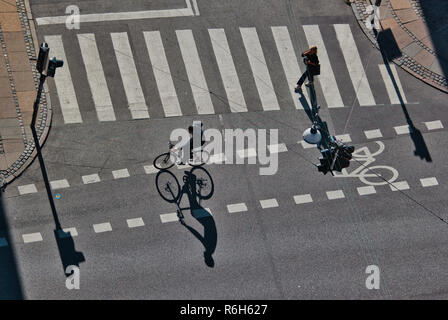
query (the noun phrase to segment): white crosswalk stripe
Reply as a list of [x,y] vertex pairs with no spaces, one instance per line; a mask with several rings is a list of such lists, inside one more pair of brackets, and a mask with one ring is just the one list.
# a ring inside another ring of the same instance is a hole
[[127,32],[121,33],[111,33],[111,36],[115,53],[125,92],[127,99],[130,112],[133,119],[140,119],[149,118],[148,107],[146,103],[138,75],[128,37]]
[[322,87],[322,90],[326,101],[329,108],[333,108],[344,107],[344,104],[338,88],[325,45],[318,25],[304,25],[303,27],[307,41],[309,45],[316,45],[318,49],[318,53],[319,61],[321,65],[321,74],[317,77]]
[[[396,68],[394,64],[389,64],[390,69],[397,88],[396,89],[388,70],[385,64],[380,64],[379,67],[383,80],[385,84],[386,88],[391,104],[401,104],[400,97],[404,103],[408,103],[407,102]],[[398,88],[399,96],[397,90]]]
[[[298,95],[292,90],[303,71],[300,69],[296,54],[288,31],[287,27],[283,26],[279,26],[277,27],[271,27],[271,28],[283,68],[287,81],[296,109],[303,109],[303,106],[299,102]],[[310,101],[309,96],[306,90],[302,90],[305,96],[307,101]]]
[[99,121],[115,121],[116,119],[103,69],[94,34],[77,34],[82,56],[86,71],[87,77],[91,91],[97,114]]
[[209,29],[209,34],[214,53],[227,96],[231,112],[248,112],[247,108],[237,73],[230,50],[224,29]]
[[256,29],[254,28],[240,28],[243,41],[252,71],[257,89],[261,100],[262,106],[264,110],[280,110],[279,106],[266,62]]
[[348,24],[335,24],[334,26],[336,33],[349,73],[353,85],[359,102],[360,106],[372,106],[376,104],[361,60],[353,35]]
[[198,114],[214,114],[214,110],[209,91],[205,78],[201,63],[193,35],[192,30],[177,30],[176,33],[189,80],[198,112]]
[[[114,32],[110,33],[115,56],[131,119],[149,119],[149,98],[142,92],[148,85],[144,78],[146,73],[139,73],[142,68],[136,61],[149,60],[158,93],[151,95],[151,99],[160,99],[162,111],[154,114],[162,114],[167,117],[184,116],[181,107],[185,95],[178,95],[177,81],[173,72],[184,81],[188,80],[196,108],[195,114],[216,114],[208,83],[210,75],[204,72],[211,69],[201,58],[197,35],[190,28],[166,34],[156,31],[142,31],[146,47],[143,53],[144,57],[137,57],[139,51],[134,49],[127,32]],[[227,98],[229,112],[248,112],[246,97],[254,97],[253,93],[243,92],[240,80],[253,76],[256,94],[259,97],[263,111],[280,110],[279,99],[285,102],[285,96],[279,96],[274,88],[273,83],[282,77],[287,82],[282,81],[281,85],[287,84],[295,109],[303,110],[310,102],[307,90],[303,90],[302,96],[294,92],[295,83],[305,68],[298,55],[287,26],[271,26],[272,40],[264,40],[260,42],[257,29],[253,27],[239,27],[240,37],[239,44],[248,58],[247,66],[238,65],[238,71],[233,60],[237,58],[237,53],[231,51],[225,29],[219,28],[207,29],[214,58],[208,62],[216,65],[219,74],[214,75],[223,85]],[[322,94],[328,108],[339,108],[344,106],[341,88],[348,81],[352,82],[360,106],[375,106],[375,100],[349,24],[334,24],[334,29],[344,58],[345,66],[337,66],[347,68],[350,80],[344,79],[345,83],[337,82],[325,43],[327,28],[322,28],[318,25],[304,25],[303,30],[309,45],[317,45],[322,72],[316,79],[320,83]],[[97,40],[95,33],[82,33],[77,35],[80,52],[69,54],[81,56],[89,86],[98,121],[117,121],[117,106],[113,104],[112,84],[103,67],[108,69],[100,55],[102,43]],[[56,74],[55,81],[64,123],[82,123],[90,114],[83,115],[78,105],[76,92],[78,79],[73,79],[64,49],[63,41],[71,39],[56,35],[45,37],[55,55],[64,61],[64,67],[59,69]],[[400,103],[397,89],[406,104],[407,100],[395,66],[390,64],[390,69],[381,63],[378,67],[392,105]],[[169,61],[165,46],[165,39],[171,43],[176,42],[179,46],[184,68],[177,68],[178,62]],[[265,57],[266,49],[276,48],[281,66],[268,64]],[[370,139],[379,134],[366,131],[366,135]],[[239,73],[249,71],[249,75]]]
[[51,54],[64,61],[63,67],[59,68],[56,73],[54,79],[60,103],[60,107],[63,115],[64,123],[68,124],[75,123],[83,123],[80,112],[76,95],[68,63],[63,45],[62,36],[58,35],[52,36],[45,36],[45,40],[51,48]]
[[177,95],[166,56],[162,41],[161,36],[159,31],[152,31],[148,32],[144,32],[144,36],[154,74],[158,88],[164,111],[166,117],[178,116],[182,115]]

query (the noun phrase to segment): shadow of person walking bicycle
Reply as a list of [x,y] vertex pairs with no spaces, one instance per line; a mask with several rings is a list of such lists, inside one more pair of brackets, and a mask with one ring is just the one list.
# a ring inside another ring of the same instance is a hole
[[[215,251],[217,244],[217,231],[214,219],[210,212],[201,205],[202,200],[206,200],[211,198],[214,192],[214,186],[213,181],[208,171],[201,167],[194,167],[192,170],[184,172],[183,181],[183,185],[181,188],[174,174],[166,170],[160,170],[156,177],[156,183],[157,189],[162,198],[169,202],[176,204],[178,217],[181,224],[195,236],[203,245],[205,250],[203,254],[205,264],[209,267],[214,267],[215,262],[212,255]],[[192,217],[202,225],[204,230],[203,235],[194,228],[186,223],[182,211],[190,209]],[[188,197],[189,206],[184,208],[179,207],[184,194]]]
[[[396,58],[400,57],[402,54],[393,35],[390,29],[380,30],[379,32],[373,27],[373,32],[377,40],[381,55],[388,74],[392,82],[395,91],[397,95],[403,112],[409,127],[410,135],[415,147],[414,155],[426,160],[428,162],[432,162],[432,159],[426,144],[420,130],[415,127],[409,114],[393,73],[390,66],[389,62]],[[381,4],[381,1],[377,0],[377,5]]]

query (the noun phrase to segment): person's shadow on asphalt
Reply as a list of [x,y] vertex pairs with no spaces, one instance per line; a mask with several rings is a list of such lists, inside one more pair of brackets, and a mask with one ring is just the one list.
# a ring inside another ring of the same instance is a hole
[[200,198],[196,190],[196,176],[191,173],[182,188],[182,193],[187,195],[189,200],[191,215],[204,227],[204,232],[203,236],[195,229],[187,224],[183,219],[180,219],[182,225],[190,231],[203,245],[205,250],[204,253],[204,261],[208,267],[214,267],[215,262],[212,256],[217,246],[217,232],[215,222],[211,214],[204,208],[200,204]]

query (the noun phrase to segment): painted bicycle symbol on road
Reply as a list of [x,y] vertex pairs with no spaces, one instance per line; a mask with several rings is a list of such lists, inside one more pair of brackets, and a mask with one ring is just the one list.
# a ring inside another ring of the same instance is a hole
[[385,149],[384,143],[380,141],[374,141],[380,147],[376,152],[372,153],[367,146],[357,149],[352,155],[352,162],[365,162],[350,173],[344,168],[340,174],[334,173],[334,177],[349,177],[358,178],[365,184],[374,186],[390,184],[397,180],[399,174],[397,170],[390,166],[383,165],[369,166],[377,160],[374,157],[382,153]]

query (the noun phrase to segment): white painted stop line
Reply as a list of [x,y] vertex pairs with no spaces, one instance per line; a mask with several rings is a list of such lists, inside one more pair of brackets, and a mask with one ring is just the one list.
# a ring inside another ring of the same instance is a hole
[[[173,9],[152,10],[138,11],[107,13],[79,14],[79,23],[92,22],[100,22],[124,20],[146,19],[163,18],[198,16],[200,15],[197,3],[197,0],[185,0],[187,8]],[[70,19],[71,15],[66,15],[64,16],[40,17],[35,19],[38,25],[66,24],[67,20],[71,21]]]

